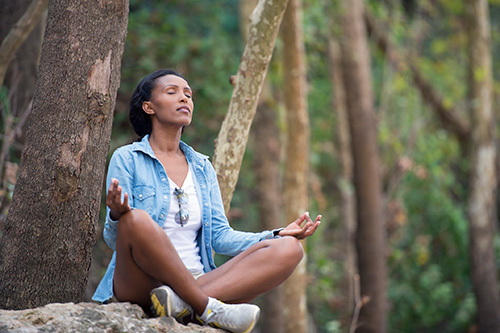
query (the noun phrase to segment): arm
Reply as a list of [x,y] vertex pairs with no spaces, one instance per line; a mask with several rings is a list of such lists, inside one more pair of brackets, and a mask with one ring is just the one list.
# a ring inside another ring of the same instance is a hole
[[105,225],[103,234],[107,244],[112,250],[116,250],[116,244],[117,226],[119,218],[126,212],[131,209],[133,199],[131,197],[133,181],[133,165],[131,159],[126,157],[127,152],[122,150],[116,150],[112,157],[108,168],[107,181],[107,195],[106,199],[107,211]]
[[[315,231],[320,223],[321,216],[318,216],[313,223],[308,213],[304,213],[300,217],[285,228],[279,231],[277,235],[268,230],[257,233],[237,231],[231,228],[226,217],[220,190],[215,171],[207,170],[209,177],[208,183],[211,203],[212,219],[212,247],[216,253],[231,255],[236,255],[252,245],[266,239],[270,239],[276,236],[294,236],[301,239],[311,236]],[[304,221],[307,221],[305,225],[301,227]]]

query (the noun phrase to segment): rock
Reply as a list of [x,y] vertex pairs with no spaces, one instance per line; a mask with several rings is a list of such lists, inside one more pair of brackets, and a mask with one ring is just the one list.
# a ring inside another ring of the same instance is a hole
[[191,323],[186,326],[178,323],[172,318],[167,317],[155,318],[148,318],[139,306],[128,303],[113,303],[106,305],[91,303],[63,303],[53,303],[40,308],[23,310],[0,310],[0,333],[9,332],[27,333],[36,332],[104,332],[108,333],[127,332],[139,333],[144,332],[163,332],[182,333],[205,332],[220,333],[225,331],[206,326],[202,326]]

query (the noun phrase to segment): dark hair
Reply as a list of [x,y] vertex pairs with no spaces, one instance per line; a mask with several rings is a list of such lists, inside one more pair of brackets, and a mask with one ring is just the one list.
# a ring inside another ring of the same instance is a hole
[[136,87],[132,95],[129,108],[129,120],[133,127],[135,132],[141,138],[148,134],[151,134],[152,128],[152,124],[150,116],[146,113],[144,111],[142,107],[144,101],[149,101],[151,98],[152,92],[156,86],[156,81],[161,77],[168,75],[174,75],[185,79],[181,74],[171,69],[159,69],[143,78]]

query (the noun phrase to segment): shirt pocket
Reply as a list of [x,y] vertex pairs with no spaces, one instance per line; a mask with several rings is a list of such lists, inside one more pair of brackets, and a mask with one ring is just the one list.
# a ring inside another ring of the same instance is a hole
[[155,200],[156,192],[154,187],[146,185],[136,185],[133,189],[134,208],[145,210],[147,212],[151,215],[153,211],[155,204]]

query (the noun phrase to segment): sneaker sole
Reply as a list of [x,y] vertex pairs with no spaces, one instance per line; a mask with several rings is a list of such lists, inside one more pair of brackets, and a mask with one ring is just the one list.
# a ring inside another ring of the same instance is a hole
[[[245,330],[246,331],[236,332],[239,333],[248,333],[252,331],[257,323],[260,316],[260,310],[259,308],[256,312],[254,319],[250,327]],[[215,328],[228,330],[228,329],[220,327],[217,323],[210,323],[207,325]]]
[[156,289],[158,290],[153,290],[150,295],[151,300],[153,305],[153,308],[157,316],[167,316],[171,317],[171,306],[167,291],[163,289]]
[[163,289],[156,289],[151,292],[150,296],[153,306],[154,311],[158,317],[164,316],[173,317],[178,321],[182,321],[186,317],[191,315],[190,311],[186,309],[174,317],[172,313],[172,308],[171,299],[167,290]]

